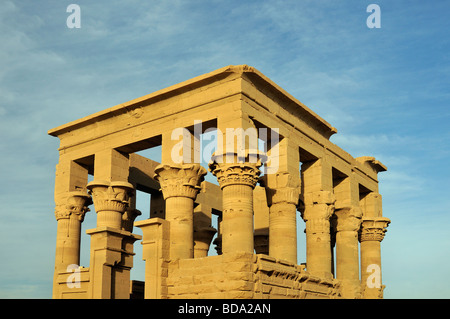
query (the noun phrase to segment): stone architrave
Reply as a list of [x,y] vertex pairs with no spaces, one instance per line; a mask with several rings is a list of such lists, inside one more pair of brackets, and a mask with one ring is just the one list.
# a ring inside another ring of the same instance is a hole
[[170,258],[175,259],[194,258],[193,217],[194,201],[200,189],[200,183],[204,180],[204,176],[207,172],[205,168],[198,164],[161,164],[155,168],[155,178],[160,184],[162,193],[165,200],[165,219],[170,222]]

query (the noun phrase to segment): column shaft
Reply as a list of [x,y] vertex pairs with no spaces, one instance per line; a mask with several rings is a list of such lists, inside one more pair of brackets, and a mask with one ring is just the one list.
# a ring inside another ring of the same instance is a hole
[[328,220],[324,219],[320,220],[310,220],[306,221],[307,245],[306,249],[307,267],[307,271],[311,274],[323,278],[332,278],[331,272],[332,254],[331,256],[329,230],[330,224]]
[[71,215],[68,221],[68,232],[66,240],[66,244],[64,248],[66,252],[65,261],[68,265],[73,264],[80,265],[80,254],[81,232],[81,220],[75,215]]
[[198,258],[207,257],[210,246],[212,239],[217,232],[217,230],[211,226],[212,214],[212,207],[206,204],[198,204],[194,210],[194,258]]
[[253,161],[258,155],[256,152],[249,154],[248,151],[246,157],[240,158],[237,153],[224,156],[222,154],[214,155],[209,165],[211,171],[217,178],[223,193],[223,210],[221,226],[221,243],[222,253],[227,253],[241,251],[254,253],[253,200],[253,190],[257,183],[260,172],[258,168],[262,165],[260,159]]
[[312,161],[304,162],[301,167],[302,187],[304,210],[302,213],[302,217],[305,222],[306,242],[306,270],[310,273],[316,276],[326,278],[332,278],[332,262],[333,258],[332,253],[330,227],[330,219],[334,211],[335,198],[332,189],[332,167],[323,157]]
[[90,196],[81,191],[68,192],[67,204],[64,210],[59,209],[55,211],[55,216],[57,220],[57,233],[56,256],[53,298],[59,298],[57,278],[58,274],[66,271],[69,265],[80,265],[80,251],[81,229],[81,224],[84,219],[85,213],[90,210],[87,206],[92,203]]
[[57,223],[57,232],[56,253],[60,258],[60,270],[64,271],[64,267],[73,264],[80,265],[80,242],[81,226],[81,222],[78,217],[74,215],[71,215],[67,218],[60,218]]
[[[266,188],[267,201],[269,208],[269,255],[275,258],[289,261],[297,265],[297,206],[299,199],[300,192],[299,149],[297,144],[291,139],[287,137],[283,137],[277,143],[271,140],[267,152],[270,163],[266,164],[266,172],[271,172],[263,177],[264,184]],[[276,139],[281,137],[272,133]]]
[[[367,241],[368,240],[360,242],[361,256],[361,279],[362,287],[364,288],[368,287],[370,289],[377,288],[381,288],[381,271],[381,265],[380,242],[371,240]],[[375,277],[368,283],[369,276],[375,273],[376,279]]]
[[192,198],[184,197],[180,197],[171,197],[166,199],[166,220],[170,221],[170,243],[171,259],[178,258],[182,259],[187,258],[193,258],[194,254],[193,225],[193,206],[194,202]]
[[253,253],[254,248],[253,231],[253,190],[251,186],[247,185],[230,185],[223,188],[223,204],[222,237],[222,252],[226,253],[234,251],[243,251]]
[[336,232],[336,278],[342,281],[342,294],[344,298],[360,298],[360,288],[359,268],[358,233],[360,226],[362,213],[360,207],[347,207],[336,210],[334,219]]
[[336,235],[336,248],[337,264],[336,275],[338,279],[355,282],[359,280],[359,274],[358,239],[356,231],[338,231]]
[[270,211],[267,202],[266,189],[260,186],[256,186],[253,192],[253,199],[254,221],[254,238],[255,254],[264,254],[269,255],[269,217]]
[[295,204],[287,202],[281,202],[277,203],[273,203],[270,207],[269,221],[270,225],[269,230],[269,255],[275,258],[287,260],[296,264],[297,262],[297,237],[296,214],[297,212]]
[[[55,210],[55,215],[57,222],[57,229],[55,259],[55,276],[60,271],[66,271],[67,266],[73,263],[79,264],[79,249],[81,226],[81,222],[85,214],[89,209],[87,208],[91,203],[90,199],[85,190],[88,177],[88,173],[87,168],[71,160],[61,157],[56,167],[55,190],[54,196],[56,205]],[[83,201],[79,202],[74,198],[71,198],[72,195],[79,195]]]
[[307,249],[306,250],[307,266],[306,268],[308,272],[319,277],[332,278],[332,256],[331,247],[330,224],[330,218],[334,211],[334,205],[335,199],[333,194],[328,191],[316,191],[314,192],[305,194],[305,207],[302,216],[305,221]]
[[382,286],[381,265],[381,251],[380,247],[386,231],[386,227],[390,224],[390,220],[381,216],[377,217],[363,217],[359,237],[360,241],[361,259],[361,285],[363,297],[367,299],[375,299],[382,298],[384,286]]

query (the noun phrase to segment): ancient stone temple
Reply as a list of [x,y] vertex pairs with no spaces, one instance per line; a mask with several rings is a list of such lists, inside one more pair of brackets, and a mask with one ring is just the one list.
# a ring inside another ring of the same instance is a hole
[[[382,298],[384,286],[381,279],[381,256],[380,245],[390,220],[382,216],[381,196],[378,192],[378,173],[386,170],[385,166],[373,157],[354,158],[329,140],[336,129],[257,70],[246,65],[226,67],[55,128],[47,133],[60,139],[59,162],[56,167],[55,194],[57,232],[53,292],[54,298],[313,298]],[[84,230],[90,237],[90,262],[84,267],[80,266],[80,240],[85,213],[96,215],[96,228]],[[150,214],[146,216],[136,209],[137,192],[151,195]],[[134,262],[145,262],[145,282],[130,281],[130,273]],[[142,150],[161,147],[161,164],[139,154]],[[200,140],[211,133],[210,154],[202,149]],[[143,261],[132,260],[137,249],[142,249]],[[305,245],[298,245],[298,235],[306,236]],[[217,183],[205,181],[206,175],[216,178]],[[142,230],[142,236],[132,233],[136,226]],[[306,260],[299,260],[298,251],[305,253]],[[212,244],[217,254],[207,255]]]

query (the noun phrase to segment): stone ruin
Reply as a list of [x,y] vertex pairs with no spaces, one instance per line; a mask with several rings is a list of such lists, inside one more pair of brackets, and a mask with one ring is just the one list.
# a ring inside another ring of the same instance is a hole
[[[226,67],[88,116],[50,130],[47,134],[60,138],[59,161],[56,167],[55,194],[57,229],[53,298],[117,299],[142,298],[219,298],[382,298],[384,286],[381,281],[381,260],[380,245],[390,220],[382,216],[381,196],[378,191],[377,174],[386,170],[385,166],[373,157],[353,157],[329,140],[336,129],[253,67],[242,65]],[[90,237],[90,259],[88,268],[80,266],[81,225],[90,205],[96,216],[96,228],[85,231]],[[145,282],[130,280],[130,271],[133,267],[134,243],[141,241],[145,263]],[[200,137],[207,132],[216,132],[214,152],[209,160],[208,169],[201,165]],[[136,209],[136,190],[151,196],[150,218],[134,222],[141,212]],[[304,220],[307,247],[297,247],[298,234],[297,215]],[[161,146],[161,164],[136,153]],[[306,261],[298,264],[298,250],[306,251]],[[217,178],[218,185],[204,180],[208,172]],[[215,245],[217,255],[208,256],[211,245]],[[142,229],[142,236],[133,233],[134,226]],[[217,220],[217,229],[213,227],[212,220]]]

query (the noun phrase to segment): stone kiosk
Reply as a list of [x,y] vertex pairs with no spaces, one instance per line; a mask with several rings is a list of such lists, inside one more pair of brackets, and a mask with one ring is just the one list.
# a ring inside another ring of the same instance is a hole
[[[55,195],[57,230],[53,298],[321,298],[382,298],[384,286],[381,281],[381,261],[380,244],[390,220],[382,216],[381,196],[378,192],[377,174],[387,168],[373,157],[355,158],[328,140],[337,130],[254,68],[242,65],[229,66],[55,128],[47,133],[60,139],[59,162],[56,167]],[[97,215],[97,228],[86,230],[91,239],[89,267],[79,267],[81,227],[86,213]],[[200,134],[216,130],[213,153],[206,168],[200,164]],[[130,281],[136,242],[141,242],[145,264],[145,282]],[[136,209],[136,190],[151,195],[150,217],[134,222],[141,212]],[[161,164],[136,153],[161,145]],[[297,235],[304,229],[307,247],[297,247]],[[298,250],[306,252],[306,262],[298,263]],[[205,181],[206,174],[213,174],[219,185]],[[213,243],[218,255],[208,256],[208,250]],[[132,233],[135,226],[142,230],[142,236]],[[304,221],[303,227],[297,224],[297,218]],[[217,229],[211,227],[217,219]]]

